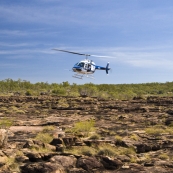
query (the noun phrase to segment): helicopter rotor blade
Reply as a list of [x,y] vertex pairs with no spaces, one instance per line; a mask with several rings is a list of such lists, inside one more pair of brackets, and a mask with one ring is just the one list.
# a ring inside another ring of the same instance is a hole
[[93,55],[81,53],[70,51],[60,49],[54,48],[55,49],[51,49],[54,50],[64,52],[74,54],[86,56],[86,58],[89,56],[95,57],[106,58],[112,58],[114,57],[107,56]]
[[74,54],[88,56],[92,56],[88,54],[79,53],[65,50],[57,49],[51,49],[53,50],[65,52]]

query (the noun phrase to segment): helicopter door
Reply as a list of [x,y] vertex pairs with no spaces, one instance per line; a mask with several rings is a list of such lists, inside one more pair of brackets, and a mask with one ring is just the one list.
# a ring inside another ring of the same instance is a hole
[[91,65],[91,71],[95,71],[95,66],[93,65]]
[[88,68],[88,64],[84,64],[84,69],[87,70]]

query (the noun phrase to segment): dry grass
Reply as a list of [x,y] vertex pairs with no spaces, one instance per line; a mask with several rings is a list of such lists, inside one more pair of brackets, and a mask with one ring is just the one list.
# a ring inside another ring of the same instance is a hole
[[83,155],[92,156],[96,154],[97,150],[95,148],[86,146],[80,146],[76,147],[73,147],[69,149],[65,149],[66,154],[67,153],[70,153],[76,155]]
[[40,141],[44,143],[50,143],[53,139],[53,138],[49,133],[39,132],[35,138],[35,139]]

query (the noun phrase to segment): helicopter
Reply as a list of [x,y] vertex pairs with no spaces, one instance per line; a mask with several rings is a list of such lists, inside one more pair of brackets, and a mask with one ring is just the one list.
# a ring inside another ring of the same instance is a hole
[[51,49],[53,50],[69,53],[79,55],[85,56],[85,59],[78,62],[72,67],[73,72],[75,72],[75,73],[72,77],[76,78],[83,79],[83,77],[86,77],[94,79],[93,73],[94,75],[95,70],[105,70],[107,75],[108,73],[108,71],[112,68],[109,68],[109,61],[106,66],[106,67],[99,66],[94,63],[93,61],[88,59],[89,56],[97,57],[101,57],[104,58],[108,56],[105,56],[93,55],[81,53],[65,50],[58,49],[54,48],[55,49]]

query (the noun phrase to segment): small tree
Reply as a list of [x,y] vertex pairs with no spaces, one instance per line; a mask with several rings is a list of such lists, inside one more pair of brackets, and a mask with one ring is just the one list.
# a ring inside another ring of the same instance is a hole
[[86,120],[88,121],[78,122],[76,123],[72,129],[72,132],[75,133],[80,133],[80,132],[84,134],[84,136],[88,136],[89,134],[89,132],[94,131],[95,120],[94,122],[94,120],[88,120],[90,121]]

